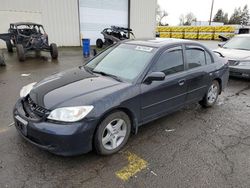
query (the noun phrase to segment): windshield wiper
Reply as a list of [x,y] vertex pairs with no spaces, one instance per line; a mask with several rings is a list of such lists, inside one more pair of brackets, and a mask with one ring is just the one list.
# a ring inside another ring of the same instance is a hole
[[240,48],[236,48],[234,49],[241,50],[245,50],[249,51],[250,49]]
[[110,74],[100,71],[91,71],[94,73],[101,74],[101,75],[110,77],[120,82],[122,82],[122,80],[118,77],[114,75]]

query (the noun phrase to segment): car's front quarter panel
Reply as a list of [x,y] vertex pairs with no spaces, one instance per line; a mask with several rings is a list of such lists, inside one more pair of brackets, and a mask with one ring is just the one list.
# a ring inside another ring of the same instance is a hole
[[140,92],[139,86],[135,84],[136,85],[129,83],[121,83],[111,88],[103,89],[100,91],[94,92],[74,98],[63,103],[56,107],[57,108],[68,106],[76,106],[93,105],[94,107],[92,111],[88,114],[86,118],[91,119],[99,119],[105,115],[106,114],[116,109],[121,109],[121,108],[129,110],[133,115],[139,119],[140,118],[140,114],[139,99],[138,99]]

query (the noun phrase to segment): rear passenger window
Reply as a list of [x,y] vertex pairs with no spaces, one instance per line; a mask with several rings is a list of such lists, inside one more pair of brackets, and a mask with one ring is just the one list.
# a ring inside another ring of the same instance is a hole
[[205,50],[206,59],[206,63],[209,64],[213,63],[211,55],[207,52]]
[[168,75],[183,71],[184,70],[183,55],[182,48],[180,47],[176,47],[168,50],[162,54],[161,55],[159,59],[156,63],[153,68],[153,71],[158,72],[164,72],[166,76],[167,75]]
[[196,47],[187,47],[186,50],[186,55],[188,67],[189,69],[197,67],[204,65],[206,65],[205,51],[200,48]]

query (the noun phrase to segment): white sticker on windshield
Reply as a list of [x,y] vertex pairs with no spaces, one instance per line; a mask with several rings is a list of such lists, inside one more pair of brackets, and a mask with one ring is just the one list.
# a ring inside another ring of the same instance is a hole
[[151,52],[153,49],[154,48],[143,46],[136,46],[136,48],[134,49],[147,52]]

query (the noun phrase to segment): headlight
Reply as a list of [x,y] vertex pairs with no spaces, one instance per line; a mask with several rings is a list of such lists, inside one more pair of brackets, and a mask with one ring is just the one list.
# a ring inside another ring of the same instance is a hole
[[25,97],[29,94],[33,87],[36,83],[36,82],[32,83],[31,83],[23,87],[20,91],[20,97]]
[[238,64],[238,65],[245,66],[250,66],[250,61],[240,61]]
[[78,106],[76,107],[68,107],[58,108],[54,110],[49,114],[48,119],[59,121],[68,122],[73,122],[78,121],[84,118],[94,107],[92,106]]

